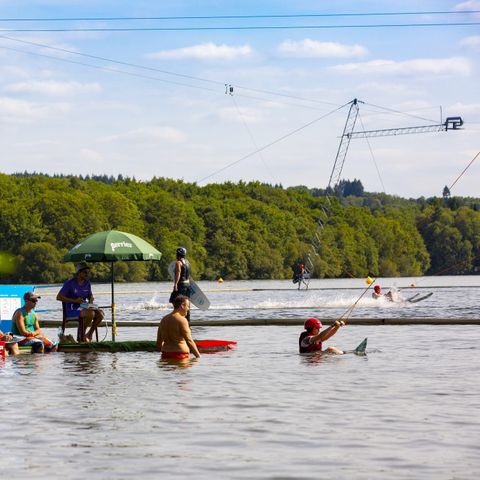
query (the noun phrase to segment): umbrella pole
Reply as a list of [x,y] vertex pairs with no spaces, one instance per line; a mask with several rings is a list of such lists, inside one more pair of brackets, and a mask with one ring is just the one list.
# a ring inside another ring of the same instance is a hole
[[116,318],[115,311],[114,290],[114,263],[112,260],[111,265],[111,300],[112,322],[112,341],[115,341],[116,333]]

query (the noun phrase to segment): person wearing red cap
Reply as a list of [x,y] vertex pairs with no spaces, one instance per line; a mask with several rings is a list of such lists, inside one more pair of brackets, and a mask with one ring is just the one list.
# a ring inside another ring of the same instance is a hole
[[339,354],[343,354],[343,351],[335,347],[331,346],[322,351],[322,342],[333,336],[337,332],[340,327],[345,325],[344,320],[336,320],[332,325],[322,332],[321,333],[322,323],[316,318],[312,317],[307,319],[304,325],[305,331],[300,334],[299,341],[299,349],[300,353],[321,352]]
[[377,285],[374,286],[374,290],[372,293],[372,298],[377,299],[384,297],[385,298],[389,301],[393,301],[392,291],[387,292],[387,294],[382,294],[381,290],[381,286],[377,284]]

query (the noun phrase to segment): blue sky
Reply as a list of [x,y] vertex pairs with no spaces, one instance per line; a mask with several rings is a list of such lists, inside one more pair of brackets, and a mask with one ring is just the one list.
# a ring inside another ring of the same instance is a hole
[[[275,1],[159,1],[21,1],[0,0],[0,72],[1,172],[34,171],[54,173],[129,175],[141,179],[162,176],[200,183],[246,180],[324,188],[327,184],[348,110],[338,108],[356,97],[362,101],[357,129],[377,129],[432,124],[447,116],[463,116],[466,127],[461,131],[352,140],[342,177],[360,179],[367,190],[412,197],[441,195],[444,185],[450,186],[480,149],[480,95],[479,91],[480,25],[424,27],[355,28],[351,25],[370,24],[480,22],[480,14],[338,17],[146,20],[128,21],[88,20],[13,22],[6,18],[77,18],[248,15],[295,15],[388,12],[480,11],[480,0],[462,2],[448,1]],[[168,28],[250,26],[275,26],[350,25],[346,28],[313,28],[213,30],[6,32],[11,29],[51,29],[164,27]],[[454,195],[479,196],[480,159],[476,161],[451,190]],[[233,95],[225,94],[225,84],[233,85]],[[138,68],[108,60],[143,66]]]

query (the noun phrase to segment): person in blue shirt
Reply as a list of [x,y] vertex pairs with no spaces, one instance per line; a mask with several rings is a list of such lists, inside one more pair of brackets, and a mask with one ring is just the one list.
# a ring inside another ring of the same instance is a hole
[[90,342],[93,334],[95,330],[104,319],[104,315],[103,311],[97,308],[89,307],[85,304],[93,304],[94,300],[92,292],[91,285],[89,280],[90,268],[86,263],[82,262],[76,265],[76,272],[73,278],[64,283],[56,298],[59,301],[66,303],[66,313],[67,319],[84,318],[86,328],[85,341]]

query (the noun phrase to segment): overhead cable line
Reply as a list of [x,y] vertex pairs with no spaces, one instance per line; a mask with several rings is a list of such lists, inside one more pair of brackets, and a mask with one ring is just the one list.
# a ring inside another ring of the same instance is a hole
[[55,60],[88,67],[108,72],[115,73],[141,78],[158,81],[165,83],[198,89],[218,93],[217,91],[210,88],[204,87],[163,79],[156,77],[138,73],[130,72],[104,66],[95,65],[70,59],[61,58],[50,55],[18,49],[12,47],[0,46],[0,49],[4,49],[34,56],[38,56]]
[[[92,64],[53,56],[54,55],[49,55],[0,45],[0,49],[8,50],[24,54],[46,58],[58,61],[91,68],[106,72],[113,73],[151,80],[174,85],[196,89],[218,94],[219,90],[211,88],[164,79],[149,75],[126,71],[124,70],[102,66]],[[321,108],[296,103],[277,101],[280,103],[297,107],[318,110]],[[266,101],[268,99],[244,94],[237,94],[237,96],[260,101]],[[274,92],[269,94],[274,95]]]
[[368,108],[364,109],[364,111],[370,112],[363,115],[363,118],[369,118],[389,114],[393,114],[397,116],[401,115],[410,116],[424,120],[432,122],[436,122],[438,120],[430,119],[425,117],[421,117],[415,114],[409,112],[417,112],[420,110],[438,110],[438,106],[433,106],[429,107],[416,109],[412,109],[404,111],[395,111],[397,110],[389,111],[392,109],[384,108],[386,111],[373,110]]
[[[225,82],[174,72],[144,65],[127,62],[97,55],[89,54],[36,42],[11,37],[4,35],[0,35],[0,38],[15,42],[69,54],[116,64],[145,70],[207,83],[224,86]],[[205,90],[212,92],[217,91],[193,85],[170,81],[156,77],[137,74],[131,72],[79,62],[53,56],[6,47],[0,46],[1,48],[31,55],[35,55],[97,69],[101,70],[149,79],[171,84]],[[238,89],[265,94],[319,104],[327,105],[337,107],[336,103],[314,99],[263,89],[253,88],[236,84],[229,84]],[[390,108],[364,102],[363,104],[389,112],[429,121],[436,122],[434,120],[393,109]],[[262,98],[236,93],[237,96],[259,100],[266,100]],[[295,106],[300,106],[304,108],[313,108],[305,105],[293,104]]]
[[[374,164],[377,174],[383,190],[383,193],[386,194],[386,191],[384,183],[377,163],[369,140],[367,136],[364,137],[368,146],[372,160]],[[364,127],[363,121],[359,113],[358,117],[360,122],[362,126],[362,129],[365,130],[365,125]]]
[[[258,146],[255,140],[254,136],[245,119],[235,99],[235,95],[232,89],[229,94],[236,109],[237,113],[241,120],[245,129],[250,138],[254,147],[258,152],[259,157],[261,160],[268,174],[272,175],[271,170],[268,166],[265,160],[261,151],[258,151]],[[276,181],[271,183],[277,183]]]
[[[63,48],[16,38],[0,35],[0,38],[16,42],[70,54],[121,65],[165,74],[218,85],[224,86],[225,82],[184,74],[138,64],[80,52]],[[299,96],[262,89],[248,87],[236,84],[230,84],[238,89],[288,98],[292,99],[332,106],[337,106],[338,104]],[[367,105],[384,110],[417,118],[428,121],[436,121],[433,120],[381,106],[364,103]],[[257,98],[241,95],[248,98]],[[82,64],[84,65],[91,66],[90,64]],[[149,78],[157,78],[155,77],[146,77]],[[58,58],[56,57],[48,57],[51,58]]]
[[198,184],[212,177],[254,155],[278,143],[291,136],[308,127],[329,116],[348,105],[350,102],[327,113],[288,133],[267,144],[244,156],[208,175],[196,181]]
[[390,108],[377,105],[364,102],[365,105],[368,105],[372,107],[387,111],[393,113],[405,115],[410,117],[419,119],[427,121],[436,122],[436,120],[434,120],[423,117],[417,115],[411,114],[397,110]]
[[390,16],[407,16],[430,15],[447,15],[470,14],[480,13],[480,10],[460,10],[458,11],[430,11],[408,12],[383,12],[333,13],[311,14],[285,14],[243,15],[222,15],[200,16],[176,16],[142,17],[60,17],[54,18],[50,17],[42,18],[0,18],[1,22],[26,22],[49,21],[133,21],[156,20],[199,20],[222,19],[254,19],[283,18],[323,18],[346,17]]
[[40,43],[9,37],[1,34],[0,37],[8,40],[34,46],[70,54],[84,57],[92,59],[104,61],[121,65],[157,72],[179,77],[215,84],[223,86],[225,82],[217,81],[178,73],[138,64],[116,60],[105,57],[83,53],[59,47],[56,47]]
[[219,31],[248,30],[295,30],[342,29],[365,28],[390,28],[413,27],[436,27],[475,26],[480,25],[480,22],[441,22],[439,23],[417,23],[387,24],[361,24],[317,25],[270,25],[228,26],[194,27],[120,27],[116,28],[104,27],[90,28],[92,27],[66,28],[29,28],[7,29],[0,29],[0,32],[8,33],[17,32],[29,33],[38,32],[134,32],[141,31],[145,32],[162,31]]
[[480,150],[475,156],[469,163],[461,173],[455,180],[449,188],[450,191],[457,182],[465,173],[468,169],[474,162],[480,154]]
[[[116,64],[165,74],[188,79],[224,86],[227,83],[216,80],[213,80],[147,66],[80,52],[63,48],[2,35],[0,35],[1,38],[15,42],[69,54]],[[7,47],[0,46],[0,48],[34,56],[38,56],[97,69],[113,73],[117,73],[182,86],[213,92],[218,92],[215,90],[184,83],[171,81],[151,76],[143,75],[91,64],[43,54]],[[262,89],[248,87],[236,84],[229,84],[237,89],[277,96],[291,99],[337,107],[338,104],[330,102]],[[373,104],[363,103],[372,107],[394,113],[433,122],[433,120],[393,109]],[[266,99],[248,95],[235,93],[241,97],[264,101]],[[305,108],[315,108],[304,105],[285,103],[290,105],[299,106]]]
[[[0,35],[0,38],[16,42],[70,54],[92,59],[99,60],[121,65],[165,74],[183,78],[224,86],[225,82],[218,81],[179,73],[129,62],[122,61],[109,58],[75,51],[59,47],[55,47],[45,44],[15,38],[3,35]],[[256,89],[235,84],[231,84],[237,89],[261,93],[298,100],[332,106],[338,106],[338,104],[287,94],[260,89]],[[259,99],[256,97],[250,97],[246,95],[240,95],[248,98]],[[60,60],[62,59],[55,57],[48,57]],[[89,64],[85,64],[80,63],[81,65],[92,66]],[[157,78],[155,77],[145,77],[148,78]],[[178,83],[180,86],[185,84]],[[110,71],[118,71],[113,69]]]

